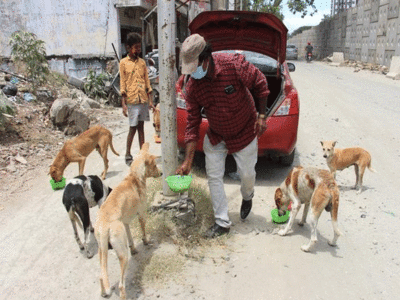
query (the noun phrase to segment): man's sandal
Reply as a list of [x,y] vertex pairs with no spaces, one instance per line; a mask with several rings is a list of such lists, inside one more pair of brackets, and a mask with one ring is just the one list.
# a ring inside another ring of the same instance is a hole
[[133,161],[133,157],[130,155],[126,155],[125,158],[125,162],[129,167]]

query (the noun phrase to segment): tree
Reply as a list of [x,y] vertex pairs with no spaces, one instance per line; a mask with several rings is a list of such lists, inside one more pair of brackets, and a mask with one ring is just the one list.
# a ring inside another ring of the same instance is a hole
[[282,6],[285,3],[293,14],[300,13],[302,18],[303,18],[307,15],[313,16],[317,11],[315,4],[314,5],[315,0],[285,0],[287,1],[281,0],[246,0],[248,9],[252,11],[267,12],[272,13],[278,16],[283,21],[283,16],[281,12]]
[[308,30],[312,28],[312,26],[303,26],[293,31],[292,34],[289,35],[289,38],[291,38],[297,35],[302,33],[304,31]]

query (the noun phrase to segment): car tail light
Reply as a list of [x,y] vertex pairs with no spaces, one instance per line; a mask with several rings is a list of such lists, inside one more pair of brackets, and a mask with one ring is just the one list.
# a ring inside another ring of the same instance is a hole
[[298,105],[297,98],[298,97],[297,90],[293,88],[292,84],[288,81],[285,85],[284,92],[284,96],[285,98],[273,115],[274,116],[286,116],[290,115],[297,114],[299,113],[298,109]]
[[284,116],[289,115],[290,108],[291,104],[291,99],[289,98],[285,98],[285,99],[279,107],[274,114],[274,116]]
[[182,91],[177,90],[176,93],[176,95],[177,107],[181,109],[186,109],[186,102],[182,94]]

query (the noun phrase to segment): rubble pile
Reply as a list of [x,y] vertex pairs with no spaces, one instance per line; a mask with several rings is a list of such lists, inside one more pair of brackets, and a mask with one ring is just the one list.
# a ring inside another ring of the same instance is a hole
[[[103,124],[112,130],[112,126],[106,124],[116,120],[120,121],[121,115],[120,110],[104,105],[105,100],[97,101],[90,98],[82,91],[66,83],[60,87],[48,86],[37,89],[35,93],[31,92],[29,84],[23,80],[15,80],[15,77],[0,72],[0,100],[12,108],[13,114],[5,113],[5,124],[0,125],[0,193],[5,196],[2,200],[15,191],[28,180],[34,178],[39,171],[47,172],[51,163],[65,141],[82,132],[90,126],[97,124]],[[3,88],[11,84],[15,85],[17,92],[13,95],[6,95]],[[57,104],[62,113],[58,114],[54,111]],[[64,103],[67,108],[59,104]]]
[[[349,60],[345,60],[344,62],[344,66],[350,67],[354,68],[354,72],[358,72],[361,70],[366,70],[371,71],[374,73],[386,75],[389,71],[389,67],[377,64],[363,62],[359,61]],[[332,62],[332,56],[326,58],[322,61],[330,63]]]

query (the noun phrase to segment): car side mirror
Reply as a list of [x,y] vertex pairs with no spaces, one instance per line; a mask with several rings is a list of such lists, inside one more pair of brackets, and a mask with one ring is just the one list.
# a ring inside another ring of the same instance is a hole
[[294,64],[293,63],[289,63],[288,61],[287,65],[288,65],[289,72],[294,72],[296,68]]

